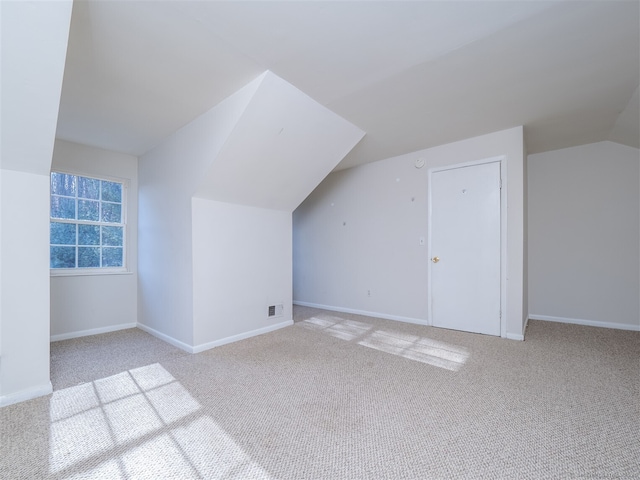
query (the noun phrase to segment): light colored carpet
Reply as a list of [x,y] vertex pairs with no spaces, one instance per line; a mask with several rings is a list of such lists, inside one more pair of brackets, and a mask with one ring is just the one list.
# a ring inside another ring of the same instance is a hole
[[190,356],[136,329],[51,344],[53,395],[0,409],[0,478],[6,479],[102,478],[107,479],[400,479],[497,478],[520,479],[561,478],[640,478],[640,333],[531,321],[525,343],[370,318],[295,307],[295,326]]

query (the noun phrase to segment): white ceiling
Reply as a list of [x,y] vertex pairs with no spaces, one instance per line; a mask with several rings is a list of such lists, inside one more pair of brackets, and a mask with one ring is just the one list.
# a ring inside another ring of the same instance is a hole
[[338,167],[344,168],[524,124],[529,154],[608,139],[640,148],[638,87],[640,82],[640,1],[519,1],[327,2],[99,1],[75,0],[57,131],[58,138],[136,155],[140,155],[268,69],[368,133]]

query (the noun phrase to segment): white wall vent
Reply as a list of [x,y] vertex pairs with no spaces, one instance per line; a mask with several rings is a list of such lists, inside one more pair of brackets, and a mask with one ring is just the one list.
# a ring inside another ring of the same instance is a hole
[[282,304],[278,304],[276,305],[272,305],[268,307],[268,317],[278,317],[283,316],[283,306]]

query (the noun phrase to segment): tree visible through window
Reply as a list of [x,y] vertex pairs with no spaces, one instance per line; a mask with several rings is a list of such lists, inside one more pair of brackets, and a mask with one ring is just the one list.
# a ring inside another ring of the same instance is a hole
[[124,267],[124,241],[125,235],[124,212],[124,184],[117,182],[56,172],[51,172],[50,240],[50,269],[70,269]]

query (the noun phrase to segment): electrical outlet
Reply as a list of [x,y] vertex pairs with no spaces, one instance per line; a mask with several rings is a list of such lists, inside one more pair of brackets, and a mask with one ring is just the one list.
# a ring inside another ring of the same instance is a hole
[[371,294],[370,290],[367,290],[367,297],[370,297],[371,295]]

